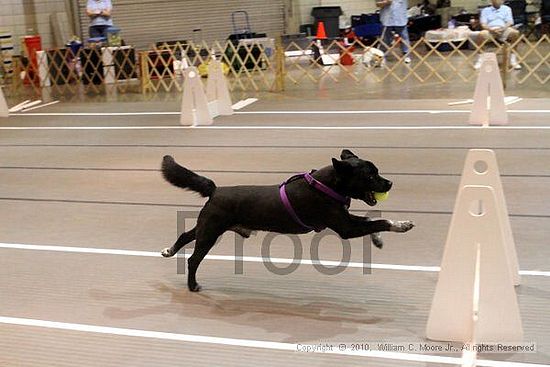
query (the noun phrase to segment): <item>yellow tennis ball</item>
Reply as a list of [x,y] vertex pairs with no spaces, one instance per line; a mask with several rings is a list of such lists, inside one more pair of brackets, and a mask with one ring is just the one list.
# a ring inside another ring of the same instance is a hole
[[381,192],[375,192],[374,194],[374,198],[379,202],[387,200],[388,196],[389,196],[389,192],[379,193]]

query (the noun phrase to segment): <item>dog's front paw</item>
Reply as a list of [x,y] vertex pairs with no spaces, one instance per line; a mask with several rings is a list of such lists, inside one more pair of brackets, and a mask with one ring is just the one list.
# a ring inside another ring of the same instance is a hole
[[174,255],[171,249],[172,248],[166,248],[161,251],[161,255],[164,257],[172,257]]
[[402,233],[407,232],[412,229],[415,225],[412,221],[394,221],[396,222],[391,222],[391,226],[390,230],[393,232],[397,232]]
[[371,234],[371,240],[374,246],[375,246],[380,249],[382,249],[383,245],[383,241],[380,233],[373,233],[375,234]]

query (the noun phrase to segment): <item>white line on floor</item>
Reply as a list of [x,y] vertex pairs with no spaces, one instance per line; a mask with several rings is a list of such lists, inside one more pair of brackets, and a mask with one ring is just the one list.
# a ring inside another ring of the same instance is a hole
[[172,126],[4,126],[0,127],[0,130],[160,130],[183,129],[192,129],[195,127],[174,125]]
[[[336,110],[300,111],[238,111],[234,114],[257,114],[261,115],[266,114],[274,115],[281,114],[306,114],[310,115],[321,114],[395,114],[438,114],[469,113],[472,111],[466,110],[341,110],[343,111]],[[72,112],[16,113],[10,115],[12,116],[129,116],[152,115],[179,115],[180,111],[145,111],[143,112]],[[550,110],[542,109],[524,110],[526,109],[520,109],[516,110],[508,110],[509,113],[532,113],[541,114],[550,113]]]
[[[442,114],[465,113],[469,114],[472,111],[464,109],[466,110],[328,110],[306,111],[248,111],[236,112],[239,114],[305,114],[311,115],[322,114]],[[516,110],[509,110],[506,112],[513,113],[550,113],[550,110],[540,109],[527,110],[520,109]]]
[[477,126],[291,126],[279,126],[275,125],[267,126],[262,125],[250,126],[243,125],[235,126],[228,126],[216,125],[214,126],[197,126],[192,128],[197,129],[228,130],[478,130],[482,129],[495,130],[545,130],[550,129],[550,126],[491,126],[487,127]]
[[[162,258],[159,252],[154,252],[131,250],[97,248],[75,247],[47,245],[39,245],[8,243],[0,243],[0,248],[11,249],[62,252],[116,255],[150,257]],[[286,258],[268,258],[248,256],[238,257],[226,255],[207,255],[206,260],[229,261],[240,260],[246,262],[270,262],[274,264],[289,264],[294,263],[302,265],[313,265],[336,266],[342,265],[339,261],[325,260],[315,260],[305,259],[297,260]],[[423,266],[409,265],[387,264],[366,264],[358,262],[351,262],[345,265],[352,268],[367,268],[389,270],[414,271],[425,272],[436,272],[440,271],[440,266]],[[528,270],[520,270],[520,275],[550,277],[550,271]],[[185,259],[191,255],[190,251],[185,253]]]
[[549,130],[550,126],[492,126],[488,127],[474,126],[280,126],[252,125],[248,126],[244,125],[236,126],[189,126],[169,125],[167,126],[1,126],[0,130],[171,130],[186,129],[209,130],[382,130],[478,130],[482,129],[493,130]]
[[51,116],[114,116],[138,116],[142,115],[146,116],[151,115],[180,115],[180,112],[164,111],[145,111],[143,112],[49,112],[27,113],[18,113],[10,114],[10,116],[44,116],[42,117]]
[[[93,325],[50,321],[44,320],[0,316],[0,324],[4,324],[35,327],[91,333],[155,339],[204,344],[210,344],[286,351],[297,352],[299,344],[243,339],[228,338],[198,335],[173,333]],[[462,358],[419,354],[380,351],[354,350],[347,349],[342,351],[335,348],[323,352],[318,350],[312,353],[327,354],[396,360],[461,365]],[[477,366],[490,367],[547,367],[548,365],[490,360],[477,360]]]

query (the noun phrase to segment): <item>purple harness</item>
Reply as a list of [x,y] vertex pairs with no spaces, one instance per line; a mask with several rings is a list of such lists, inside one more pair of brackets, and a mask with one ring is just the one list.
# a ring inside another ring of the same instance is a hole
[[303,177],[309,185],[344,205],[349,209],[350,202],[350,198],[341,195],[329,187],[312,177],[310,173],[302,173],[291,177],[282,183],[279,187],[280,198],[290,216],[300,225],[306,229],[318,231],[322,230],[324,228],[316,228],[309,226],[302,222],[294,210],[288,198],[286,191],[286,185],[290,182]]

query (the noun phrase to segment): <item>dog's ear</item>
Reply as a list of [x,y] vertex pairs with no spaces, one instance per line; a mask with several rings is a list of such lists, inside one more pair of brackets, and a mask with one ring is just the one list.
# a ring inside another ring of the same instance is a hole
[[343,149],[341,153],[340,158],[343,160],[350,158],[358,158],[354,153],[347,149]]
[[335,158],[332,158],[332,164],[337,173],[344,175],[346,175],[352,172],[352,167],[348,162],[344,161],[340,161]]

